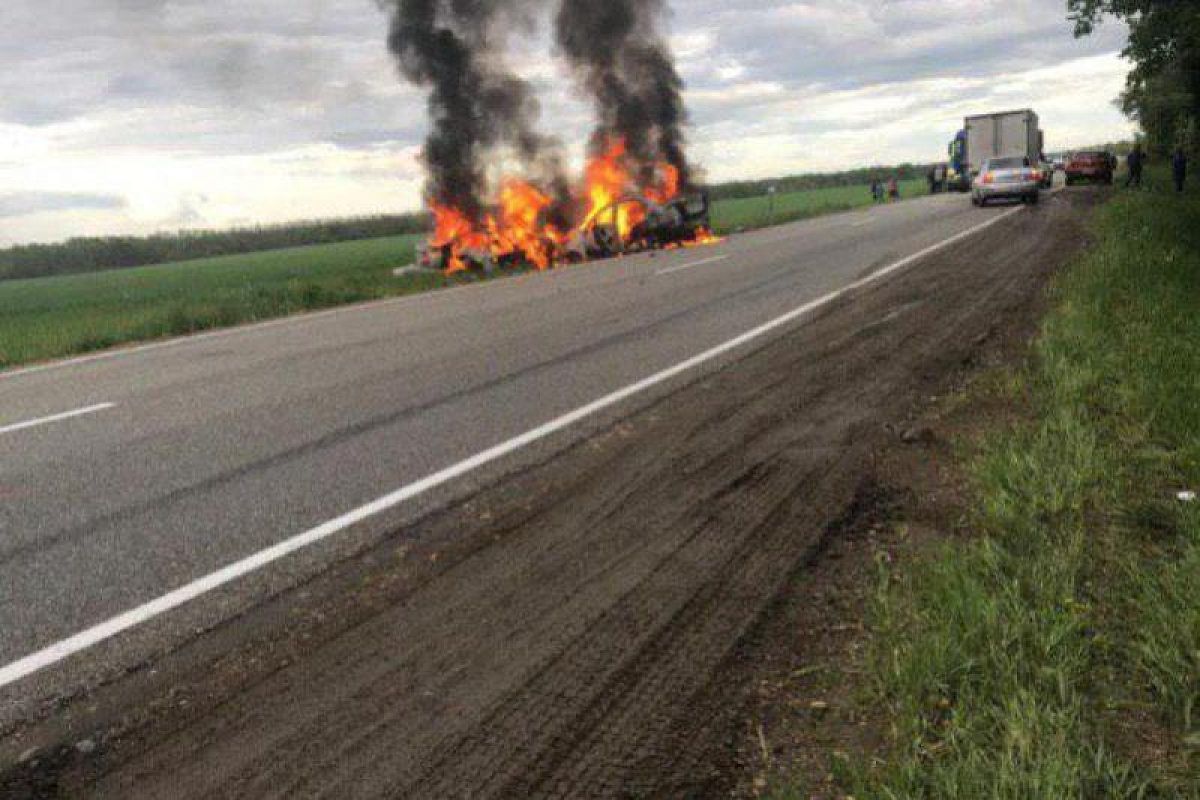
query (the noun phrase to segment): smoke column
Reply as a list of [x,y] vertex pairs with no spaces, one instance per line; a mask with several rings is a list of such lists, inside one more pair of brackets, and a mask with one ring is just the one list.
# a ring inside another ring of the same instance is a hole
[[630,154],[648,171],[660,160],[678,168],[683,187],[690,186],[691,172],[686,158],[683,128],[687,120],[682,97],[683,84],[659,28],[666,13],[665,0],[561,0],[556,22],[556,43],[594,99],[599,122],[593,147],[600,148],[612,136],[624,137]]
[[390,13],[389,46],[404,77],[414,84],[430,87],[429,106],[432,128],[422,156],[429,174],[427,193],[430,203],[458,209],[475,221],[482,218],[486,187],[485,155],[499,144],[512,144],[523,161],[544,172],[557,172],[558,159],[546,150],[551,143],[534,132],[540,108],[528,84],[505,68],[496,48],[510,27],[528,21],[524,14],[533,3],[519,0],[379,0]]

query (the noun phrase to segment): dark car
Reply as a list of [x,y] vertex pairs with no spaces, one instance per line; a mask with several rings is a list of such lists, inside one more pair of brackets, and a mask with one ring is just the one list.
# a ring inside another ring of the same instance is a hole
[[1072,155],[1068,158],[1065,165],[1066,181],[1068,186],[1083,181],[1111,184],[1114,179],[1114,161],[1111,155],[1104,151],[1083,151]]

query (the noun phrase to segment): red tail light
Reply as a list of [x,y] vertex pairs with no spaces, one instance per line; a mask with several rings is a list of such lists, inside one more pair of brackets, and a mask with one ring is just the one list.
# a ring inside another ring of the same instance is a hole
[[1037,170],[1033,170],[1030,176],[1032,180],[1037,181],[1041,181],[1043,176],[1041,172]]
[[984,174],[981,180],[982,184],[989,185],[994,183],[994,175],[990,172]]

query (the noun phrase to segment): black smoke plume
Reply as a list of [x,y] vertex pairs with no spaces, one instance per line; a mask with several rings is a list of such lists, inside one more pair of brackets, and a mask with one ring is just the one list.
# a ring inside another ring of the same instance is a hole
[[684,127],[687,121],[682,95],[683,83],[660,30],[667,11],[665,0],[561,0],[556,21],[556,40],[560,51],[570,61],[595,102],[599,121],[593,146],[601,149],[612,136],[624,137],[630,155],[649,173],[660,160],[678,168],[684,188],[689,185],[693,176],[685,154]]
[[475,221],[482,219],[487,188],[485,158],[492,149],[503,144],[513,146],[521,159],[540,173],[550,173],[550,184],[566,185],[556,177],[560,162],[550,141],[534,131],[540,108],[529,85],[505,67],[497,49],[514,25],[532,25],[527,14],[534,0],[379,0],[390,13],[389,46],[405,79],[430,88],[429,106],[432,128],[422,156],[429,175],[427,193],[429,202],[458,209]]

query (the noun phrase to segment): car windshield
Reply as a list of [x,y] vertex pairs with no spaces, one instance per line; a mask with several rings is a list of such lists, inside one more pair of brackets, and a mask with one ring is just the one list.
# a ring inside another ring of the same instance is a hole
[[988,170],[1008,170],[1019,169],[1028,166],[1028,159],[1017,157],[1007,158],[995,159],[988,162]]

